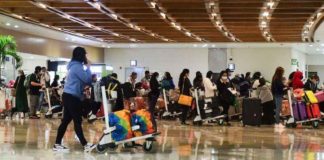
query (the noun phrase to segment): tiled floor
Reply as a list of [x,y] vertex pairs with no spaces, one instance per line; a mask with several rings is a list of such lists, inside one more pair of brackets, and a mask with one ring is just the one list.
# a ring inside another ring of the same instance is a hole
[[[256,160],[264,160],[268,159],[275,160],[285,159],[290,160],[317,160],[324,159],[324,130],[320,129],[295,129],[275,130],[272,126],[252,127],[242,127],[237,123],[230,127],[216,126],[206,126],[202,127],[186,126],[179,126],[177,122],[167,121],[159,122],[159,129],[162,133],[158,138],[151,153],[144,153],[142,148],[131,149],[127,149],[120,147],[115,151],[109,151],[104,154],[99,154],[95,152],[88,154],[82,153],[82,148],[74,137],[74,132],[71,125],[65,136],[64,143],[71,148],[71,152],[66,154],[53,153],[51,149],[55,138],[58,125],[60,121],[56,119],[50,120],[0,120],[0,160],[49,160],[53,159],[62,160],[78,159],[101,160],[118,160],[122,159],[131,160],[147,160],[154,159],[163,160],[167,159],[172,160],[184,159],[201,160],[233,160],[237,159]],[[102,133],[103,122],[96,122],[91,125],[85,122],[84,127],[85,135],[90,142],[97,142]]]

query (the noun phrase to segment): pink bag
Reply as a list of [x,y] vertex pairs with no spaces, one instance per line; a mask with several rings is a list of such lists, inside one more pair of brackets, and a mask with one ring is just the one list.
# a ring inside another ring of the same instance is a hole
[[324,102],[324,92],[322,91],[315,93],[315,95],[318,101],[318,103],[323,102]]

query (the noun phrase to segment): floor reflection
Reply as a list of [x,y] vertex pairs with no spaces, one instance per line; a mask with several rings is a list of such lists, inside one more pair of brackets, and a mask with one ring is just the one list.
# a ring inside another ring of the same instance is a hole
[[[92,160],[101,159],[148,160],[153,159],[162,160],[167,159],[178,160],[182,159],[197,160],[234,160],[238,159],[255,160],[273,159],[277,160],[281,159],[290,160],[317,160],[324,159],[324,153],[323,140],[324,130],[304,129],[297,129],[275,130],[272,126],[252,127],[241,127],[238,123],[231,127],[215,126],[194,127],[192,126],[179,126],[178,123],[167,121],[159,122],[159,129],[162,133],[158,138],[151,153],[144,153],[142,148],[122,148],[121,146],[115,151],[109,151],[104,154],[99,154],[95,153],[89,154],[84,154],[79,143],[75,138],[75,134],[71,125],[68,129],[63,141],[67,146],[71,148],[71,153],[63,154],[54,153],[50,150],[55,140],[57,128],[61,121],[57,120],[14,120],[10,121],[0,120],[0,159],[48,160],[53,159],[61,160],[70,159],[80,159]],[[96,122],[92,125],[84,123],[85,134],[89,142],[97,142],[101,135],[103,126],[103,122]]]

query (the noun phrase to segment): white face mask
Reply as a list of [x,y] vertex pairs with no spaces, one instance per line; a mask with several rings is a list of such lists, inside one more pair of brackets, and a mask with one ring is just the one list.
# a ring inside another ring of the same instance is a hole
[[223,80],[227,80],[228,79],[227,76],[222,76],[221,80],[222,79]]

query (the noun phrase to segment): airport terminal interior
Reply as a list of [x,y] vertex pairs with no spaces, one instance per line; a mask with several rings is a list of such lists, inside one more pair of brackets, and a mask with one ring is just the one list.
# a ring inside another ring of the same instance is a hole
[[118,160],[273,160],[324,160],[324,0],[0,0],[0,160],[101,160],[105,159]]

